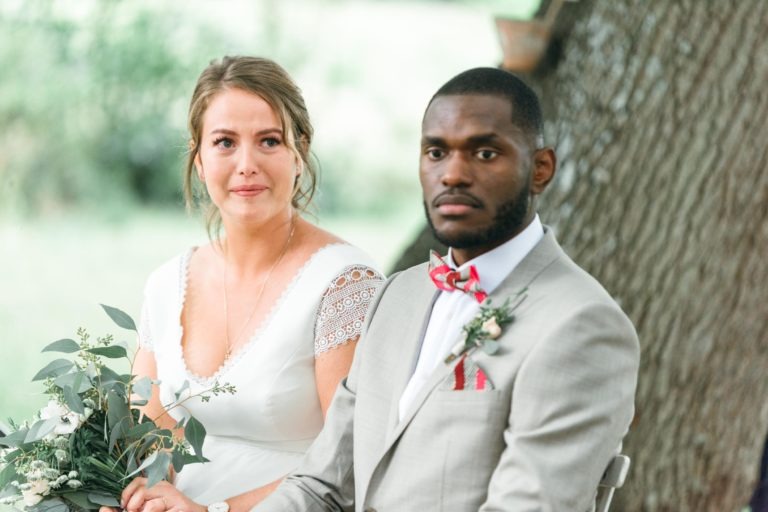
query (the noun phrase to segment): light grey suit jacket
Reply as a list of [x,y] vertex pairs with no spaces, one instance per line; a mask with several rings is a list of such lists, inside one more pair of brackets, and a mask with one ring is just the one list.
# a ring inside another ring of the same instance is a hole
[[602,287],[568,258],[548,229],[543,239],[489,297],[496,306],[525,287],[529,296],[515,312],[516,320],[505,328],[499,339],[502,349],[493,356],[477,350],[468,357],[484,370],[494,390],[453,390],[445,385],[457,363],[440,364],[402,421],[398,421],[398,403],[415,366],[436,293],[424,264],[390,277],[371,308],[349,377],[341,383],[328,413],[325,426],[297,472],[287,478],[257,510],[418,512],[445,511],[581,512],[591,509],[599,480],[627,430],[633,414],[639,352],[637,336],[630,321]]

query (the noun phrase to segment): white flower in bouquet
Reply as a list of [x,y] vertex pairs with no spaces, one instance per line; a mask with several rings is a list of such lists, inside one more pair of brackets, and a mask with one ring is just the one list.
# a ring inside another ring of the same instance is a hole
[[[51,511],[56,512],[97,510],[100,506],[119,507],[120,493],[133,476],[141,474],[147,477],[149,487],[168,477],[170,466],[178,473],[187,464],[207,461],[201,453],[206,431],[202,424],[190,415],[173,428],[184,430],[184,439],[179,439],[171,429],[159,427],[152,419],[142,416],[137,407],[146,404],[151,395],[153,382],[149,378],[116,372],[105,363],[111,359],[127,359],[133,369],[133,361],[124,345],[114,343],[111,336],[96,339],[94,343],[84,329],[78,329],[79,341],[62,339],[48,345],[42,351],[71,354],[75,357],[55,359],[38,372],[32,380],[42,382],[51,401],[39,412],[39,420],[12,425],[13,431],[0,439],[0,503],[18,503],[31,512]],[[179,406],[187,399],[199,396],[203,400],[221,393],[235,393],[234,387],[216,382],[211,388],[167,405],[168,410]],[[134,321],[122,311],[104,305],[105,312],[121,327],[136,331]]]
[[57,417],[59,421],[53,430],[53,434],[60,435],[67,435],[72,433],[86,420],[85,416],[72,411],[66,406],[54,400],[50,400],[45,408],[40,411],[40,418],[46,420]]
[[42,499],[50,493],[50,482],[47,480],[41,479],[32,481],[27,484],[22,484],[24,487],[22,494],[23,502],[26,507],[30,507],[38,504]]

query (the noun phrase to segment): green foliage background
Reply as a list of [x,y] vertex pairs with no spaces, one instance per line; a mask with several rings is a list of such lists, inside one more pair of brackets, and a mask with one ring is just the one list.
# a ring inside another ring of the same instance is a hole
[[455,73],[473,66],[497,66],[501,56],[492,16],[503,8],[506,15],[531,16],[538,0],[483,1],[285,0],[188,0],[184,2],[153,2],[149,0],[3,0],[0,5],[0,344],[5,354],[0,361],[0,419],[29,417],[45,399],[28,380],[47,360],[38,350],[55,339],[72,336],[79,325],[98,336],[115,330],[103,320],[98,303],[114,304],[138,318],[144,279],[154,267],[193,244],[207,241],[200,219],[184,215],[179,186],[186,148],[186,105],[199,72],[213,59],[226,54],[252,54],[273,58],[287,69],[302,88],[317,132],[313,150],[320,164],[321,178],[315,221],[373,254],[385,271],[423,220],[417,173],[419,132],[422,111],[434,90]]

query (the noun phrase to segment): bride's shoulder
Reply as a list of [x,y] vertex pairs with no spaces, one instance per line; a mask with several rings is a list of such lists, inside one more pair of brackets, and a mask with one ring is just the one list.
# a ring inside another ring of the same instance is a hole
[[296,230],[296,235],[301,238],[300,245],[310,252],[313,252],[326,246],[338,244],[347,244],[347,242],[338,236],[302,218],[297,225]]
[[378,270],[375,260],[363,250],[332,233],[307,222],[305,226],[302,244],[305,260],[323,260],[319,264],[343,267],[351,265],[358,265],[369,266]]

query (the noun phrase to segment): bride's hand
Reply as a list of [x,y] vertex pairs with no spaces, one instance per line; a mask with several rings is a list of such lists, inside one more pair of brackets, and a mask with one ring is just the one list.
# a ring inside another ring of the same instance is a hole
[[146,487],[147,479],[143,477],[137,477],[124,489],[121,495],[121,507],[129,512],[164,512],[168,511],[179,512],[207,512],[207,508],[194,502],[178,490],[170,483],[166,481],[159,482],[150,488]]

